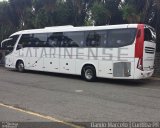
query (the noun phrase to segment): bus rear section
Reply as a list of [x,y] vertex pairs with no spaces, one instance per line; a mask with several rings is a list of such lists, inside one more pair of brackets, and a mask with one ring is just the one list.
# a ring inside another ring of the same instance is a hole
[[139,24],[137,28],[138,28],[137,32],[135,48],[135,69],[134,78],[136,79],[140,79],[147,78],[152,76],[154,71],[154,63],[156,48],[156,35],[155,30],[151,27],[147,25],[141,24]]

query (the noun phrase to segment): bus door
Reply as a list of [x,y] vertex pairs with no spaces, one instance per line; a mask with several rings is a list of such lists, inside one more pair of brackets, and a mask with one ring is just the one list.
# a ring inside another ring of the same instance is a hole
[[44,69],[44,62],[43,64],[44,60],[43,58],[45,55],[43,53],[43,48],[40,48],[38,47],[36,48],[37,47],[28,49],[30,51],[27,51],[31,53],[28,53],[30,64],[29,68],[32,70],[36,70],[43,71]]
[[25,49],[25,54],[26,68],[32,70],[37,70],[42,71],[44,70],[44,66],[43,59],[46,54],[46,52],[44,48],[46,43],[47,38],[47,34],[43,34],[39,33],[41,34],[28,34],[22,35],[22,38],[20,42],[22,42],[23,46]]
[[4,45],[4,48],[6,52],[4,53],[7,54],[5,61],[6,61],[5,64],[6,67],[13,67],[14,65],[14,61],[15,53],[12,51],[14,51],[14,47],[19,37],[19,35],[14,35],[16,36],[13,36],[8,39],[1,44]]

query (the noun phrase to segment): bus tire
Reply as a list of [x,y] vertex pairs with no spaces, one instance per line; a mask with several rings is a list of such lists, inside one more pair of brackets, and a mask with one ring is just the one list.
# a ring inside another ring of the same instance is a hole
[[84,67],[82,72],[82,76],[86,81],[91,82],[95,81],[96,79],[96,71],[94,67],[95,66],[88,65]]
[[20,61],[17,61],[16,67],[19,72],[24,72],[25,68],[24,69],[24,64],[22,60],[18,60]]

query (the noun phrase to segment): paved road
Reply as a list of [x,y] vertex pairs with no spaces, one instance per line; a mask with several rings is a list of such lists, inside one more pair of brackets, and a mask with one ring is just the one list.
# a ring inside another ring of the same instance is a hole
[[[27,71],[26,73],[19,73],[13,70],[8,70],[0,67],[0,103],[4,104],[25,110],[41,114],[42,115],[53,117],[53,118],[65,121],[130,121],[160,121],[160,79],[152,79],[136,81],[116,80],[101,79],[97,82],[93,82],[91,83],[83,81],[79,76],[66,75],[62,74],[47,73]],[[29,120],[38,121],[47,120],[44,118],[39,118],[34,115],[29,115],[27,116],[16,110],[12,110],[8,107],[4,107],[0,105],[0,120],[10,120],[12,117],[12,121],[22,120],[25,121]]]
[[39,121],[44,122],[46,122],[49,121],[44,119],[39,117],[35,117],[31,115],[24,113],[20,112],[10,109],[9,109],[5,107],[0,106],[0,121],[7,121],[12,122],[16,121],[23,122],[35,122]]

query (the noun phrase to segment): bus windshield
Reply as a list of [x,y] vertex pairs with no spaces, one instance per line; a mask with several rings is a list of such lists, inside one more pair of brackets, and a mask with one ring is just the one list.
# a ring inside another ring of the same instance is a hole
[[16,35],[11,37],[7,39],[6,39],[1,42],[1,47],[2,49],[7,51],[7,54],[11,53],[13,51],[14,47],[15,44],[18,38],[18,35]]

